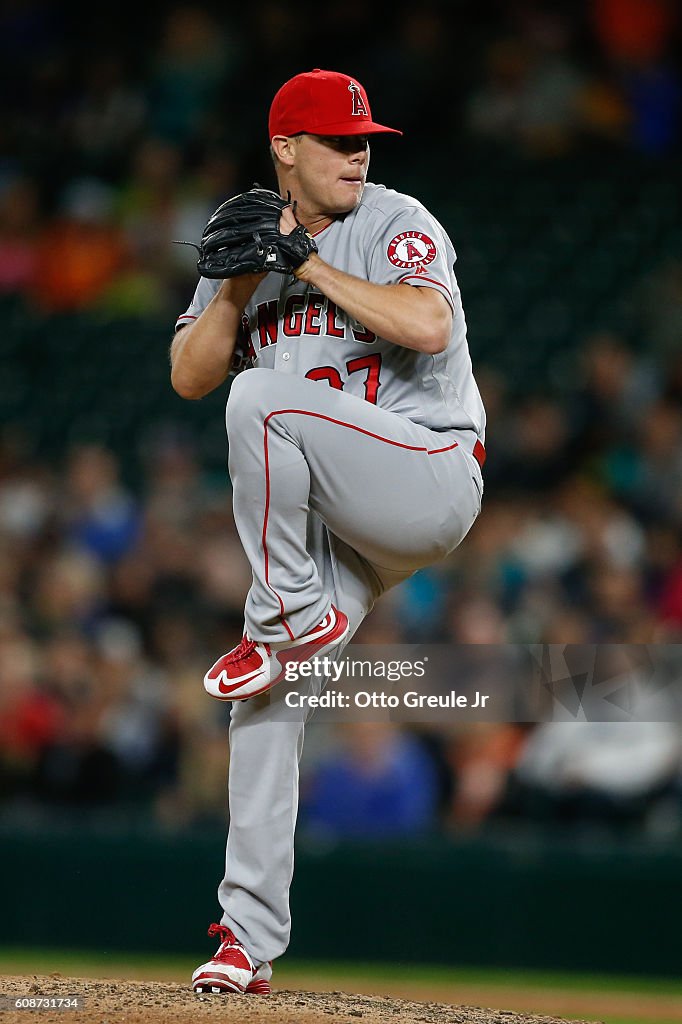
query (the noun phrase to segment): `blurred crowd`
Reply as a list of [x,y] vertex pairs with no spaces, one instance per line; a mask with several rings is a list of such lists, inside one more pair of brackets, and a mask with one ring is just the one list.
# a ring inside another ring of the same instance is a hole
[[118,315],[152,315],[183,309],[194,282],[193,250],[171,244],[174,239],[197,241],[209,214],[225,196],[256,181],[273,183],[266,142],[266,110],[275,91],[288,77],[317,63],[353,72],[367,86],[380,119],[404,128],[411,154],[438,154],[438,163],[477,142],[535,158],[556,158],[592,145],[623,155],[633,151],[657,159],[680,153],[682,96],[678,5],[672,0],[587,0],[562,4],[528,0],[414,4],[339,2],[290,6],[266,0],[235,10],[206,3],[141,9],[126,2],[105,13],[70,3],[54,5],[41,0],[6,0],[0,7],[0,51],[8,88],[3,90],[0,147],[0,294],[19,294],[44,313],[96,308]]
[[[358,75],[382,121],[404,128],[411,149],[447,170],[450,143],[540,161],[598,149],[619,159],[633,152],[655,163],[681,155],[680,13],[674,0],[585,0],[579,3],[482,0],[446,4],[258,3],[236,11],[206,4],[85,12],[74,4],[8,0],[0,4],[0,45],[5,76],[0,139],[0,298],[17,297],[34,318],[96,310],[169,322],[186,306],[196,280],[193,251],[171,241],[198,239],[208,215],[226,195],[257,180],[271,184],[265,131],[268,102],[283,80],[318,63]],[[251,579],[232,520],[229,480],[210,475],[190,435],[164,429],[126,460],[104,443],[73,444],[57,462],[41,453],[19,423],[0,430],[0,818],[42,810],[139,814],[168,828],[225,825],[229,710],[205,696],[201,683],[206,667],[241,637],[243,601]],[[488,368],[476,368],[489,417],[484,512],[463,545],[447,561],[417,575],[382,601],[356,639],[366,644],[434,643],[496,647],[515,644],[675,645],[682,638],[682,277],[674,260],[648,278],[637,297],[639,346],[612,332],[576,337],[576,379],[560,393],[534,393]],[[374,722],[310,726],[302,779],[302,826],[317,837],[411,835],[440,829],[461,831],[529,821],[554,827],[631,829],[657,835],[682,832],[681,735],[674,714],[643,722],[501,722],[468,726]]]
[[[135,808],[170,828],[225,820],[228,709],[205,696],[201,682],[206,666],[241,637],[243,600],[251,578],[232,520],[228,481],[206,477],[193,446],[178,433],[163,432],[145,449],[141,486],[130,490],[114,452],[94,444],[74,446],[58,466],[36,458],[18,430],[5,432],[0,450],[0,805],[6,811],[41,803],[58,808]],[[674,645],[682,636],[682,360],[650,364],[614,335],[586,338],[581,378],[564,404],[547,396],[510,400],[501,381],[488,374],[481,381],[490,417],[484,512],[459,550],[386,596],[356,636],[356,642],[383,646],[406,642],[481,646],[481,650],[525,644]],[[523,719],[461,727],[445,720],[402,727],[386,722],[311,726],[303,773],[302,825],[322,835],[405,835],[442,828],[469,829],[518,820],[678,831],[681,822],[679,714],[672,708],[652,721],[523,723]],[[512,686],[499,672],[492,685]],[[452,686],[463,683],[453,667]]]

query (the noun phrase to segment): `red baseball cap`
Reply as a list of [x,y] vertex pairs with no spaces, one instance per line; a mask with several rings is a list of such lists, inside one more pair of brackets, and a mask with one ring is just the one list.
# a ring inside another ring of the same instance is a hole
[[366,91],[356,80],[344,74],[317,68],[311,71],[299,74],[289,80],[279,89],[272,102],[269,115],[269,139],[277,135],[291,136],[302,132],[321,135],[360,135],[382,133],[392,133],[403,135],[401,131],[373,122]]

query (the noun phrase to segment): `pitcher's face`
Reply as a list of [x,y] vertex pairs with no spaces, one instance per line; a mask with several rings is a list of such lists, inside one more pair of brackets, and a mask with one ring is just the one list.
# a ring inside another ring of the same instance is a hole
[[367,135],[327,136],[304,134],[296,137],[292,152],[290,183],[292,195],[305,209],[334,217],[348,213],[356,207],[363,194],[369,162],[369,140]]

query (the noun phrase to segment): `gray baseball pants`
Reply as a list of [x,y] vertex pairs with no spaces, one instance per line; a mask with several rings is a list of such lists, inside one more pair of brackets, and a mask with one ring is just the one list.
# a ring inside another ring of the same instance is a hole
[[[454,550],[468,532],[480,510],[482,487],[480,467],[471,454],[475,439],[469,431],[436,432],[327,385],[266,368],[243,371],[232,383],[226,414],[235,522],[254,577],[245,608],[246,629],[251,638],[275,642],[306,634],[334,605],[348,616],[352,636],[381,593]],[[287,949],[290,932],[289,890],[293,872],[299,769],[307,711],[301,708],[296,721],[282,704],[291,684],[281,684],[271,692],[234,705],[231,715],[229,789],[230,824],[226,855],[226,873],[218,891],[224,922],[259,963],[277,958]]]

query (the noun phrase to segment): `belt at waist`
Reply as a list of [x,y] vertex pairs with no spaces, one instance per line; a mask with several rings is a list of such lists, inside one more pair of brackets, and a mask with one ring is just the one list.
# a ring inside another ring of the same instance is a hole
[[473,449],[472,453],[481,468],[482,469],[486,459],[486,452],[484,447],[480,440],[477,440]]

